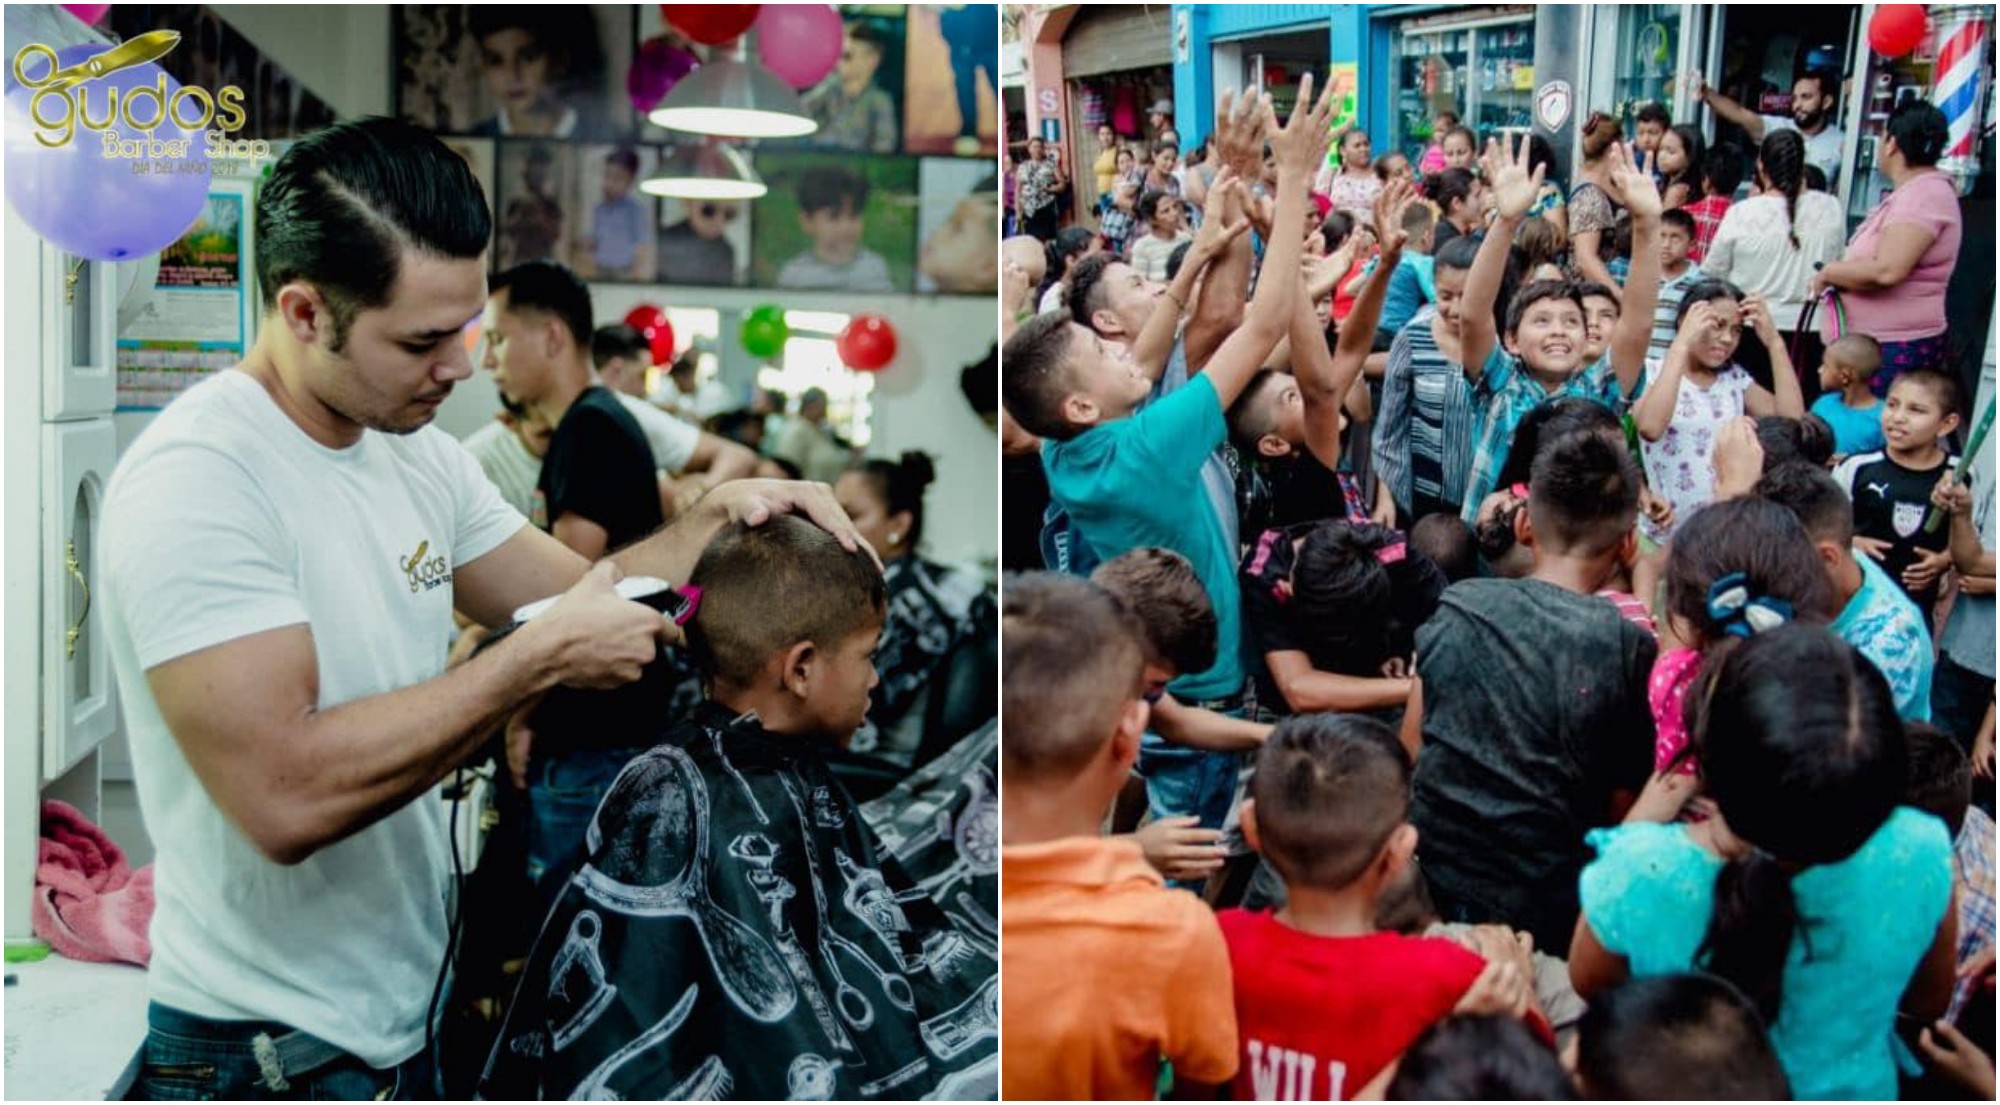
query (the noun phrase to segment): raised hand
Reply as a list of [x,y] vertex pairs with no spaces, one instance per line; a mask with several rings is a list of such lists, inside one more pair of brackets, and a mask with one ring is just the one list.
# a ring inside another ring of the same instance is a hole
[[1662,197],[1650,173],[1644,171],[1634,158],[1632,148],[1621,142],[1614,144],[1609,153],[1611,170],[1608,177],[1606,190],[1611,199],[1627,209],[1635,219],[1657,219],[1663,210]]
[[1536,166],[1531,172],[1529,166],[1529,145],[1524,136],[1518,147],[1509,152],[1504,143],[1490,144],[1487,164],[1491,190],[1498,217],[1504,219],[1518,219],[1525,215],[1534,202],[1543,182],[1546,166]]
[[1398,252],[1407,244],[1408,234],[1403,228],[1404,215],[1417,198],[1413,183],[1399,179],[1388,183],[1378,194],[1374,202],[1372,211],[1374,232],[1384,253]]
[[[1210,187],[1203,209],[1202,223],[1196,234],[1191,251],[1213,256],[1248,230],[1249,224],[1241,203],[1242,183],[1234,169],[1224,168]],[[1232,210],[1238,216],[1232,221],[1226,217]]]
[[1233,92],[1225,91],[1218,103],[1214,146],[1221,162],[1243,179],[1255,179],[1261,171],[1265,126],[1262,100],[1249,95],[1238,99]]
[[1754,330],[1759,340],[1768,347],[1778,344],[1781,340],[1765,299],[1762,295],[1752,294],[1744,299],[1739,307],[1740,317],[1744,324]]
[[1332,85],[1322,90],[1317,100],[1313,99],[1313,76],[1308,72],[1301,81],[1294,111],[1284,126],[1279,127],[1267,108],[1267,137],[1281,169],[1310,176],[1316,173],[1330,146],[1334,101]]

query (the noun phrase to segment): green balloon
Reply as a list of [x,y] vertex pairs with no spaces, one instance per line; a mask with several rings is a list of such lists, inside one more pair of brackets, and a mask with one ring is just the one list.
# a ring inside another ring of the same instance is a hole
[[783,308],[773,305],[761,305],[746,313],[742,324],[740,338],[743,348],[754,356],[769,357],[777,355],[783,348],[789,337],[789,329]]

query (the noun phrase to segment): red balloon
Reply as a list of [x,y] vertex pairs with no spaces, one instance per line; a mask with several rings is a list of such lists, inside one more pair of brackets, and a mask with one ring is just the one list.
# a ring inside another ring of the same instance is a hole
[[652,358],[654,365],[670,364],[673,360],[676,349],[675,336],[670,324],[663,318],[655,328],[645,332],[650,344]]
[[642,304],[633,308],[624,318],[624,322],[635,329],[649,341],[654,365],[667,363],[671,361],[675,348],[674,334],[666,312],[655,304]]
[[837,338],[836,349],[843,363],[853,369],[870,372],[881,371],[893,361],[897,350],[897,337],[893,326],[879,315],[862,314],[854,317]]
[[730,42],[745,33],[755,21],[761,5],[755,4],[663,4],[660,9],[667,24],[679,30],[698,43],[714,45]]
[[1878,6],[1870,20],[1869,41],[1875,52],[1884,57],[1900,57],[1913,51],[1923,40],[1926,30],[1925,8],[1920,5],[1894,4]]

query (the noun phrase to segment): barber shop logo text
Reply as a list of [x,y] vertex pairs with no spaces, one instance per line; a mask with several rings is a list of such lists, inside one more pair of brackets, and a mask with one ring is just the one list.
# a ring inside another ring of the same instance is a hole
[[[180,42],[179,32],[156,30],[65,68],[54,49],[38,43],[25,46],[13,57],[12,76],[23,86],[35,90],[28,106],[35,140],[44,148],[56,149],[94,140],[107,160],[151,161],[158,172],[160,163],[190,157],[194,140],[187,137],[155,137],[154,132],[164,127],[171,133],[200,132],[204,155],[211,160],[267,160],[273,155],[268,141],[234,138],[247,123],[246,94],[239,86],[226,86],[215,92],[189,85],[171,89],[168,74],[154,66],[155,82],[120,88],[99,78],[165,56]],[[187,171],[206,171],[207,165],[190,160]]]

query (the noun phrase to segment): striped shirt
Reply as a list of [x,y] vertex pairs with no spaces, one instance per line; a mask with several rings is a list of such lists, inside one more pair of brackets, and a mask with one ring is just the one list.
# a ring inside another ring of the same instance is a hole
[[1391,347],[1383,379],[1381,405],[1374,425],[1373,450],[1377,473],[1405,513],[1415,513],[1413,502],[1423,501],[1455,507],[1462,503],[1471,463],[1477,419],[1472,386],[1462,367],[1448,360],[1439,348],[1432,327],[1435,309],[1426,306],[1399,331]]
[[1677,333],[1676,318],[1685,292],[1704,276],[1698,267],[1691,265],[1679,277],[1661,279],[1647,356],[1648,360],[1664,362],[1668,351]]

